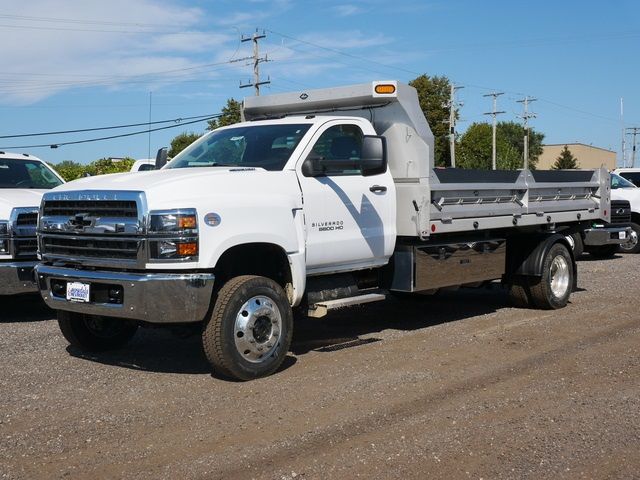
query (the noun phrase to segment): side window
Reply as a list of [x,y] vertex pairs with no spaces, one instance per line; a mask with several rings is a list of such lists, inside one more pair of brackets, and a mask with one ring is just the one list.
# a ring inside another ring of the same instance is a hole
[[320,137],[314,146],[310,156],[320,158],[326,175],[328,176],[351,175],[361,175],[361,154],[363,139],[363,132],[357,125],[336,125],[326,130]]

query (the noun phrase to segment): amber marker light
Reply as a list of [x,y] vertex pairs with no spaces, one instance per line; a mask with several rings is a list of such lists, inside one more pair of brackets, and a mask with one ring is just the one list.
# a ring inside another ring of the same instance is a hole
[[180,216],[178,219],[178,228],[181,229],[195,229],[196,227],[196,217],[192,215],[187,215],[189,216]]
[[198,251],[198,247],[196,242],[191,242],[187,243],[180,243],[176,245],[177,249],[176,248],[176,253],[180,256],[193,256],[197,255]]
[[380,94],[391,94],[395,93],[396,89],[395,85],[391,84],[379,84],[375,86],[375,93]]

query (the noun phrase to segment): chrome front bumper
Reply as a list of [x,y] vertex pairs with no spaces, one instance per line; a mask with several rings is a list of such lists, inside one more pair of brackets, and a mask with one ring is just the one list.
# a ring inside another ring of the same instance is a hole
[[18,261],[0,262],[0,295],[12,295],[16,294],[37,292],[38,289],[33,276],[33,269],[37,263],[36,259],[31,261]]
[[[129,273],[105,271],[92,271],[58,267],[40,264],[35,267],[35,274],[41,294],[46,304],[53,309],[57,309],[88,314],[131,319],[160,324],[197,322],[203,320],[210,305],[215,275],[204,273]],[[90,284],[94,296],[89,303],[80,303],[67,301],[63,290],[70,281]],[[120,289],[120,303],[111,303],[105,298],[95,298],[96,292],[108,290],[113,288]]]
[[[624,244],[631,238],[632,230],[630,226],[624,226],[614,227],[610,225],[606,227],[593,228],[584,230],[585,237],[584,238],[584,244],[590,246],[617,245]],[[620,233],[624,233],[624,238],[620,238]]]

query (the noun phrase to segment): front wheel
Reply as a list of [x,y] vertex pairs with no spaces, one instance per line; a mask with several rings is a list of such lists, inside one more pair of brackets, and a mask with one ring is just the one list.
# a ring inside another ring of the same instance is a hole
[[549,250],[544,258],[542,276],[536,283],[530,286],[531,303],[536,307],[542,309],[557,309],[562,308],[567,305],[574,283],[574,268],[572,258],[567,248],[562,243],[556,243]]
[[137,333],[138,325],[130,321],[118,318],[106,317],[63,311],[58,311],[57,316],[59,327],[66,340],[73,346],[87,352],[95,352],[121,348]]
[[632,230],[629,241],[619,246],[619,251],[625,253],[640,253],[640,243],[639,239],[640,235],[640,226],[636,223],[631,223],[630,225]]
[[249,380],[269,375],[279,368],[286,356],[291,343],[293,328],[293,314],[286,295],[281,286],[270,278],[247,275],[232,278],[219,291],[212,313],[203,330],[202,339],[204,351],[214,371],[225,376],[241,380]]

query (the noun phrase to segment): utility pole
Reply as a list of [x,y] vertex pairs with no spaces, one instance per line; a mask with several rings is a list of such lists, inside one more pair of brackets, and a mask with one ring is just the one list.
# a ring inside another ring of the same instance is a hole
[[150,158],[151,144],[151,128],[152,108],[152,93],[150,90],[149,95],[149,115],[148,136],[148,153],[147,158]]
[[493,93],[482,95],[485,97],[493,96],[493,107],[492,112],[487,112],[483,114],[488,115],[492,115],[492,170],[496,170],[497,168],[496,142],[497,120],[497,115],[502,114],[507,112],[503,111],[497,111],[497,97],[504,94],[504,92],[493,92]]
[[628,130],[627,135],[632,135],[632,151],[631,164],[631,168],[635,168],[636,148],[636,137],[637,135],[640,131],[640,127],[629,127],[625,130]]
[[518,100],[517,103],[523,103],[524,109],[523,115],[518,117],[523,119],[524,127],[525,131],[524,142],[524,169],[528,169],[529,157],[529,131],[528,120],[531,118],[536,118],[536,114],[528,111],[529,102],[530,103],[537,100],[537,99],[526,96],[523,100]]
[[443,106],[450,109],[450,114],[448,122],[449,126],[449,131],[451,163],[451,167],[455,169],[455,131],[457,108],[462,106],[464,104],[461,102],[456,102],[455,98],[455,94],[457,90],[464,88],[463,86],[456,86],[451,83],[450,92],[450,98],[448,102]]
[[258,41],[263,38],[267,38],[265,32],[258,34],[257,30],[251,37],[245,37],[244,34],[241,38],[241,42],[253,41],[253,67],[254,72],[253,79],[253,83],[241,84],[239,88],[254,87],[256,96],[260,96],[260,85],[270,84],[270,80],[260,82],[259,64],[261,63],[269,61],[266,55],[264,57],[260,57],[259,52],[259,45]]
[[626,160],[626,144],[625,137],[624,114],[624,109],[623,96],[620,99],[620,109],[621,131],[621,147],[622,163],[622,167],[627,167]]

